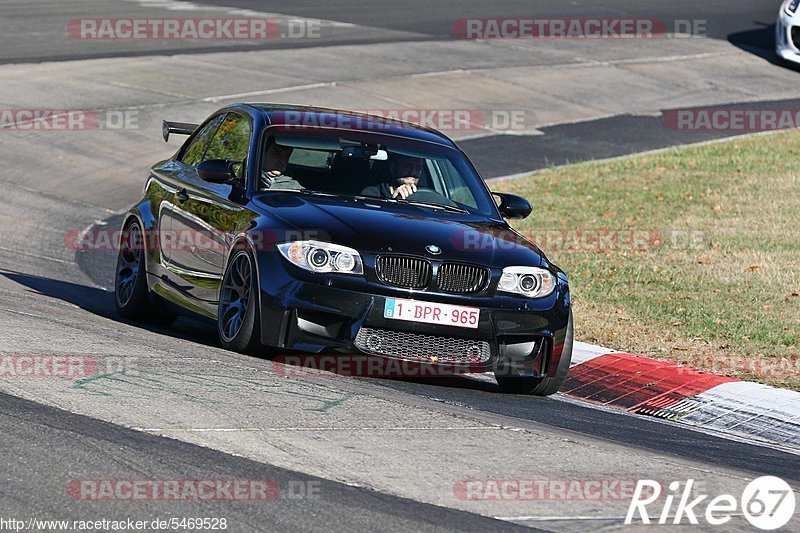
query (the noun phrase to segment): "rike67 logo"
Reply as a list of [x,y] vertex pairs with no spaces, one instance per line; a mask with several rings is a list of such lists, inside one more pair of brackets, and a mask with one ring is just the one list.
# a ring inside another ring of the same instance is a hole
[[681,490],[681,483],[677,481],[671,482],[659,514],[651,517],[650,513],[659,511],[652,508],[661,504],[662,488],[659,482],[652,480],[638,480],[625,520],[625,524],[632,524],[637,514],[642,524],[651,524],[651,520],[657,520],[658,524],[675,524],[688,523],[694,525],[699,525],[698,517],[704,518],[706,523],[715,526],[725,525],[736,515],[743,515],[752,526],[762,530],[774,530],[785,526],[792,518],[796,506],[795,495],[790,485],[780,478],[772,476],[763,476],[752,481],[746,486],[739,500],[732,495],[723,494],[706,501],[710,496],[706,494],[695,495],[692,490],[694,483],[694,479],[688,479]]

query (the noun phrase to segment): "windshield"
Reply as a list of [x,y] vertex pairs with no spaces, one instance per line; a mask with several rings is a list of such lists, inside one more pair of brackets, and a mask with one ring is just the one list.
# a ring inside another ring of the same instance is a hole
[[325,135],[279,134],[268,137],[262,156],[261,171],[258,187],[260,191],[291,190],[328,194],[376,198],[388,201],[405,202],[428,207],[488,215],[494,214],[491,196],[484,185],[463,156],[458,151],[431,143],[415,141],[399,137],[348,133],[348,138],[342,138],[335,133]]

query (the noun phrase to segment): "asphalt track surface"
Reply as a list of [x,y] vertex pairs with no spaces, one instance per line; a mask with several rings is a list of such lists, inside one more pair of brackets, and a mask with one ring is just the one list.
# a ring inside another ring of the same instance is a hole
[[[454,469],[454,475],[592,478],[615,475],[697,477],[724,490],[756,475],[777,475],[800,484],[800,464],[795,453],[709,435],[642,416],[627,415],[563,398],[542,399],[501,394],[492,382],[464,378],[444,381],[337,378],[331,387],[361,400],[333,422],[324,422],[323,414],[290,406],[299,393],[288,384],[289,400],[263,405],[258,390],[242,378],[221,397],[207,392],[216,404],[192,403],[206,387],[187,384],[120,400],[104,389],[66,396],[61,385],[9,382],[0,395],[0,441],[4,449],[0,488],[3,513],[16,517],[88,519],[124,517],[225,516],[234,530],[361,530],[478,531],[516,529],[517,525],[486,516],[517,517],[512,521],[558,531],[620,528],[619,520],[581,520],[573,507],[474,507],[435,496],[421,471],[430,464],[419,458],[451,448],[472,455],[455,464],[475,463],[475,471]],[[166,367],[197,377],[220,365],[231,372],[263,372],[268,362],[223,351],[208,326],[185,318],[168,331],[120,321],[113,311],[113,254],[76,255],[64,250],[61,227],[78,227],[103,218],[109,225],[118,224],[117,206],[132,202],[140,185],[122,188],[106,187],[101,174],[85,204],[66,193],[41,192],[12,182],[19,169],[6,169],[3,175],[6,200],[0,212],[5,229],[0,234],[0,305],[2,313],[1,353],[101,353],[145,354],[143,369],[167,379]],[[666,132],[656,117],[625,115],[549,127],[540,136],[489,136],[460,142],[486,177],[506,175],[569,161],[611,156],[731,135],[696,133],[689,137]],[[336,34],[318,46],[446,39],[454,18],[531,16],[531,2],[509,2],[494,10],[479,2],[373,2],[353,7],[347,2],[221,2],[215,4],[345,22],[379,30]],[[249,503],[99,502],[73,501],[64,488],[71,479],[200,479],[239,478],[320,483],[319,499],[282,499],[261,506]],[[35,10],[22,1],[3,6],[4,23],[16,33],[5,32],[0,62],[109,58],[151,54],[203,53],[203,47],[177,43],[120,43],[81,52],[61,36],[64,20],[85,15],[88,4],[51,1]],[[656,18],[708,18],[710,36],[760,54],[776,8],[773,2],[613,2],[536,3],[536,16],[646,16]],[[304,416],[333,425],[327,431],[307,432],[307,439],[250,442],[247,436],[203,440],[174,428],[147,432],[173,419],[186,421],[194,418],[223,427],[248,421],[278,432],[282,425],[302,425]],[[110,16],[119,10],[110,2],[91,3],[92,16]],[[361,421],[374,423],[374,442],[347,425]],[[364,457],[341,465],[336,454],[346,455],[357,449]],[[410,411],[421,416],[420,428],[406,428]],[[507,154],[535,152],[536,159],[495,156],[500,151]],[[258,47],[310,46],[308,42],[281,42]],[[431,438],[398,436],[404,431],[431,432]],[[450,420],[454,428],[436,434],[440,420]],[[473,440],[460,437],[474,426],[482,429]],[[778,105],[796,108],[798,100],[784,100]],[[775,101],[748,105],[776,109]],[[232,44],[231,50],[250,50],[253,46]],[[134,2],[146,14],[149,6]],[[372,404],[387,410],[374,413]]]
[[689,0],[677,0],[669,2],[613,0],[561,2],[557,0],[518,0],[504,1],[490,7],[483,0],[449,1],[437,2],[433,5],[423,0],[403,1],[382,0],[366,2],[331,2],[322,6],[316,1],[293,2],[288,7],[283,2],[251,0],[200,0],[200,4],[213,4],[286,13],[298,16],[337,20],[356,24],[410,32],[417,32],[445,38],[451,36],[453,20],[475,18],[544,18],[551,17],[580,18],[609,17],[630,18],[643,17],[662,20],[670,27],[675,20],[703,19],[708,21],[707,34],[712,37],[724,39],[741,32],[758,28],[759,21],[770,25],[775,17],[775,2],[753,1],[718,1],[696,2]]
[[[423,532],[492,530],[501,531],[522,531],[526,528],[464,512],[428,505],[293,472],[174,440],[155,437],[11,396],[1,395],[4,454],[8,457],[37,457],[36,465],[10,460],[3,472],[7,480],[0,491],[5,517],[58,516],[71,515],[81,520],[140,520],[169,519],[175,516],[210,517],[236,517],[229,526],[234,530],[307,531],[321,527],[320,516],[329,530],[392,531],[402,530]],[[171,502],[150,502],[145,510],[138,502],[126,502],[115,506],[113,515],[93,502],[67,498],[64,488],[72,480],[65,465],[81,465],[85,472],[94,472],[100,480],[106,472],[113,471],[123,479],[141,479],[145,472],[157,471],[160,479],[192,479],[201,480],[234,479],[271,480],[285,488],[291,485],[294,491],[268,500],[248,501],[182,502],[178,508]],[[48,484],[41,483],[43,474],[51,480]]]
[[[540,398],[515,395],[511,401],[508,395],[501,394],[497,385],[487,381],[456,378],[437,378],[433,379],[389,380],[367,380],[372,384],[426,398],[430,400],[546,425],[594,436],[629,446],[639,447],[663,453],[680,455],[722,466],[728,466],[763,474],[781,476],[800,481],[800,469],[797,464],[797,457],[771,448],[746,446],[739,443],[698,432],[667,421],[654,422],[650,417],[624,415],[615,410],[596,410],[576,401],[559,402],[554,410],[553,402]],[[89,312],[113,320],[117,320],[112,293],[96,289],[14,273],[4,273],[6,277],[36,292],[64,300]],[[93,253],[78,254],[77,260],[83,271],[93,273],[95,282],[108,284],[113,272],[107,266],[113,254],[103,257]],[[217,344],[212,331],[199,331],[200,324],[182,319],[184,338],[202,343]],[[753,462],[754,453],[761,459],[757,464]],[[665,431],[669,433],[669,438],[665,440]],[[109,220],[111,225],[118,220]]]
[[[494,5],[481,0],[428,2],[423,0],[403,1],[388,0],[351,2],[345,1],[323,2],[316,1],[288,2],[249,0],[203,0],[191,3],[197,6],[221,6],[258,12],[341,22],[358,25],[359,29],[352,31],[331,32],[320,41],[296,40],[276,40],[263,43],[225,43],[221,45],[238,50],[263,49],[419,40],[444,40],[452,38],[454,21],[467,18],[543,18],[552,17],[575,18],[647,18],[663,20],[670,28],[676,20],[704,20],[704,33],[714,39],[728,39],[743,46],[768,49],[771,45],[771,28],[776,18],[777,2],[761,0],[704,1],[680,0],[665,2],[650,0],[635,2],[616,0],[563,2],[556,0],[512,0]],[[113,16],[142,17],[152,16],[152,7],[170,3],[136,0],[92,2],[88,0],[39,2],[33,5],[25,0],[4,1],[3,10],[0,62],[43,61],[113,57],[159,53],[202,53],[220,49],[220,42],[211,47],[199,42],[141,42],[137,41],[81,43],[65,35],[65,21],[83,17],[98,18]],[[188,11],[172,11],[173,16],[184,16]],[[189,13],[203,13],[193,8]]]
[[[498,177],[519,174],[532,170],[593,159],[603,159],[661,149],[683,144],[708,142],[743,134],[739,131],[681,131],[665,128],[663,116],[619,115],[580,123],[556,125],[540,129],[543,135],[531,136],[511,136],[499,135],[461,141],[459,145],[467,152],[482,175]],[[743,109],[754,110],[797,109],[800,99],[753,102],[720,106],[708,106],[708,110],[720,109],[729,110]],[[496,154],[506,154],[503,158]]]

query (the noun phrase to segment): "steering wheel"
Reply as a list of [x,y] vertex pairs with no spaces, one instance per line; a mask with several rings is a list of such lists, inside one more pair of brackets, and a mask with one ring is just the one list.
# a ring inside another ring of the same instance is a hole
[[418,187],[416,192],[408,196],[407,200],[425,203],[438,204],[456,207],[458,205],[450,199],[433,189],[421,187]]

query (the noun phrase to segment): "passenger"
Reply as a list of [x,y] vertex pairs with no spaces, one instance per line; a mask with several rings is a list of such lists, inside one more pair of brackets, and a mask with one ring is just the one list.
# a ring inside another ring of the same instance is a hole
[[396,154],[390,154],[389,165],[391,178],[389,183],[383,183],[367,187],[360,192],[364,196],[370,196],[386,198],[397,198],[406,199],[417,191],[419,180],[422,174],[423,166],[423,160],[420,158]]

